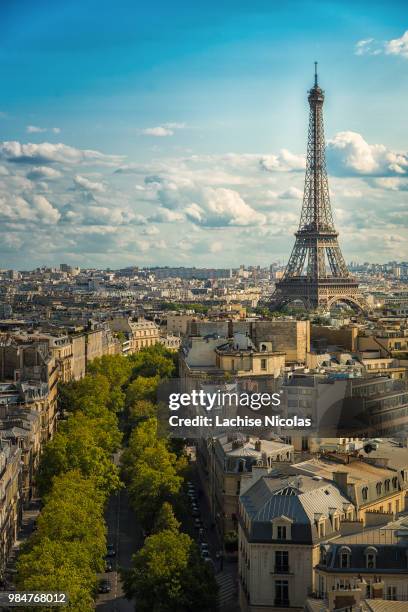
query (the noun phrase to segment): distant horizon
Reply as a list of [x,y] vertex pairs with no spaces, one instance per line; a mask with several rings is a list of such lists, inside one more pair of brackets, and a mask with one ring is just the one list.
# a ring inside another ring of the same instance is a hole
[[[114,272],[118,270],[122,270],[136,268],[140,270],[153,269],[192,269],[203,270],[207,269],[212,270],[239,270],[242,264],[245,269],[252,268],[268,269],[271,265],[275,265],[281,268],[285,268],[286,264],[271,261],[268,265],[254,264],[247,264],[245,263],[231,266],[221,265],[197,265],[193,264],[189,265],[185,263],[181,265],[177,264],[172,265],[170,264],[163,265],[153,264],[142,264],[144,265],[133,264],[117,267],[118,268],[109,266],[105,267],[85,266],[81,266],[71,262],[64,262],[53,265],[44,264],[33,268],[0,268],[0,270],[5,271],[12,270],[18,272],[33,272],[38,269],[52,269],[60,271],[60,265],[66,265],[83,270],[93,270],[110,271]],[[358,261],[346,262],[348,267],[353,263],[359,266],[366,265],[364,264],[379,266],[395,265],[408,267],[408,260],[392,260],[382,263],[378,262],[364,261]]]

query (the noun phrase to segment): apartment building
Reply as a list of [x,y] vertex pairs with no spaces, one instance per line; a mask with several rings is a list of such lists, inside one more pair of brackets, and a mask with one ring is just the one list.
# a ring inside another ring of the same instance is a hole
[[315,567],[316,581],[316,591],[314,599],[307,601],[306,610],[315,611],[317,607],[316,597],[319,601],[321,610],[333,611],[340,609],[354,609],[371,610],[370,602],[377,604],[379,610],[381,602],[383,611],[393,610],[392,602],[400,602],[400,610],[408,609],[408,522],[406,517],[398,521],[389,523],[383,527],[365,530],[359,533],[338,538],[321,544],[319,561]]
[[268,343],[264,342],[258,346],[246,335],[237,332],[233,337],[219,336],[215,334],[208,336],[189,337],[184,341],[180,355],[180,377],[186,390],[197,388],[208,380],[219,381],[238,379],[242,381],[250,379],[254,385],[258,384],[271,391],[277,390],[279,378],[283,375],[285,364],[285,353],[273,351]]
[[22,509],[21,502],[21,481],[20,474],[21,450],[18,445],[14,445],[8,440],[0,439],[0,498],[1,502],[0,507],[0,576],[4,575],[5,566],[12,547],[17,537],[18,526],[21,519],[21,513]]
[[206,440],[197,446],[197,462],[205,492],[208,499],[212,515],[222,535],[231,530],[236,531],[238,519],[238,505],[242,479],[247,477],[254,467],[264,466],[270,468],[283,462],[289,465],[294,461],[294,449],[292,445],[282,442],[279,438],[266,440],[238,433],[216,436],[210,440]]
[[377,524],[391,520],[401,512],[408,510],[407,504],[408,498],[408,452],[404,466],[386,467],[381,460],[371,461],[348,454],[343,456],[331,453],[294,464],[297,473],[333,482],[353,504],[356,510],[356,517],[364,525]]
[[21,498],[23,507],[28,505],[35,492],[35,486],[34,481],[39,462],[41,449],[41,416],[37,411],[24,407],[14,406],[9,406],[8,410],[4,410],[4,405],[0,405],[0,439],[8,441],[14,446],[17,446],[21,451]]
[[336,485],[308,476],[276,476],[273,472],[256,479],[253,485],[249,478],[239,500],[239,563],[240,603],[242,612],[280,612],[289,608],[300,612],[309,593],[315,590],[314,566],[319,562],[321,542],[340,536],[341,522],[346,519],[354,520],[356,511],[350,501]]
[[136,352],[143,348],[155,345],[156,343],[160,342],[160,329],[158,325],[152,321],[140,317],[135,320],[128,317],[117,317],[108,322],[111,329],[115,332],[122,332],[130,342],[130,347],[128,351],[130,353]]

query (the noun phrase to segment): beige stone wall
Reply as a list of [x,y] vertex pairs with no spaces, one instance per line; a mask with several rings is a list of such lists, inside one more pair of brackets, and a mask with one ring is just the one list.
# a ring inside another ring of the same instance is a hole
[[72,377],[74,380],[78,380],[84,377],[86,372],[86,342],[85,335],[78,336],[72,337]]
[[258,321],[251,324],[251,337],[257,346],[260,342],[272,342],[272,350],[278,352],[285,352],[287,362],[305,362],[307,353],[310,352],[310,321],[278,321]]
[[[314,590],[314,577],[313,568],[319,558],[319,547],[310,545],[300,545],[285,543],[280,544],[270,543],[261,544],[245,543],[243,551],[239,551],[241,569],[245,564],[245,556],[249,557],[249,567],[245,571],[247,578],[247,586],[249,590],[250,611],[253,612],[258,609],[265,609],[278,610],[274,607],[275,595],[275,580],[288,580],[290,606],[302,609],[310,589]],[[289,574],[275,574],[275,551],[288,551]],[[240,536],[245,539],[245,535],[240,530]]]
[[86,338],[86,362],[87,364],[97,357],[101,357],[103,354],[103,345],[102,330],[95,330],[87,333]]
[[325,338],[328,345],[337,345],[348,351],[352,351],[353,352],[357,350],[358,327],[347,327],[338,329],[327,326],[317,325],[311,325],[311,339],[316,340]]

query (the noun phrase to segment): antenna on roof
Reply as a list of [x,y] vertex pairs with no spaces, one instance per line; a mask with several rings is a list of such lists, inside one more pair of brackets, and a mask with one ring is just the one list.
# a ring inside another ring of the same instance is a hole
[[315,81],[315,87],[319,86],[318,85],[318,81],[317,66],[318,62],[316,61],[314,62],[315,68],[315,75],[314,73]]

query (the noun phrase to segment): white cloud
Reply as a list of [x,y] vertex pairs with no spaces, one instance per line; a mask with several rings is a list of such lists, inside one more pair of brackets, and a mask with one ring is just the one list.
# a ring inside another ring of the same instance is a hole
[[47,224],[55,224],[59,221],[61,216],[58,210],[42,195],[35,195],[31,198],[27,199],[20,196],[11,195],[7,197],[0,196],[0,217],[14,221],[22,221],[29,222],[38,221]]
[[404,174],[408,172],[408,155],[405,153],[398,153],[387,149],[385,145],[379,144],[371,145],[365,141],[361,134],[351,131],[339,132],[333,139],[328,141],[327,152],[329,169],[333,172],[344,175],[350,174],[371,175],[375,175],[380,176]]
[[158,137],[165,137],[174,135],[175,130],[182,129],[186,127],[186,123],[174,122],[169,122],[154,127],[150,127],[140,130],[143,135]]
[[51,132],[55,134],[59,134],[62,130],[58,127],[49,128],[36,126],[32,125],[28,125],[26,128],[26,132],[30,134],[41,133],[47,132],[47,131]]
[[47,128],[43,128],[36,126],[32,125],[28,125],[26,128],[26,132],[30,134],[37,133],[42,133],[47,131]]
[[299,189],[295,187],[291,187],[279,194],[279,198],[282,199],[301,199],[303,196],[303,192]]
[[260,158],[259,162],[262,169],[269,172],[282,171],[303,171],[306,163],[304,155],[296,155],[285,149],[282,149],[278,155],[267,155]]
[[145,135],[157,137],[161,137],[172,136],[175,132],[169,128],[162,126],[155,126],[157,127],[146,128],[142,130],[142,134]]
[[61,172],[51,167],[43,166],[36,166],[31,169],[27,174],[27,178],[31,180],[40,180],[44,179],[49,180],[60,178],[62,176]]
[[163,207],[159,207],[156,212],[149,217],[148,221],[151,222],[166,223],[179,222],[185,220],[184,215],[179,212],[174,211]]
[[231,189],[221,188],[203,188],[199,195],[200,199],[199,203],[193,202],[185,208],[185,213],[189,219],[201,225],[214,227],[231,226],[245,226],[260,225],[264,223],[266,218],[263,214],[258,212],[248,205],[237,191]]
[[157,227],[153,225],[148,225],[150,226],[146,226],[144,230],[142,232],[143,235],[152,236],[158,235],[160,233]]
[[85,177],[80,175],[76,175],[73,180],[76,187],[84,190],[88,192],[97,193],[103,193],[106,189],[104,185],[100,182],[91,181]]
[[17,141],[4,141],[0,143],[0,158],[15,163],[38,164],[58,162],[63,163],[75,164],[88,162],[97,163],[104,165],[114,165],[122,162],[124,156],[106,155],[96,150],[82,150],[60,143],[55,144],[46,142],[37,144],[33,143],[28,143],[24,144]]
[[44,196],[40,195],[33,195],[33,206],[36,211],[38,216],[43,222],[47,223],[54,224],[58,222],[61,216],[58,210],[52,206],[52,205]]
[[391,55],[400,55],[403,57],[408,59],[408,30],[399,38],[393,39],[386,42],[385,47],[385,53]]
[[221,253],[225,247],[225,246],[222,242],[216,241],[215,241],[211,243],[209,248],[210,252],[215,254],[217,253]]
[[355,46],[355,54],[360,56],[365,55],[371,55],[376,56],[381,54],[392,55],[398,55],[404,58],[408,59],[408,30],[403,33],[401,37],[384,41],[379,41],[373,38],[364,39],[357,42]]

